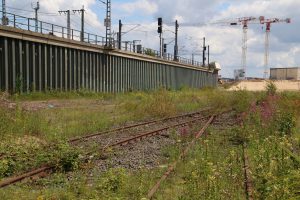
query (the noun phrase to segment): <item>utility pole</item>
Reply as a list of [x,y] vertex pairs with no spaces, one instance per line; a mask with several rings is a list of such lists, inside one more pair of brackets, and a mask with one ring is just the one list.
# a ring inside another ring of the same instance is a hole
[[135,54],[136,48],[136,40],[133,40],[132,43],[132,49]]
[[210,64],[210,46],[208,44],[208,67]]
[[121,51],[122,45],[121,47],[122,41],[122,27],[123,25],[120,19],[119,21],[119,26],[118,41],[118,47]]
[[6,1],[4,0],[2,0],[2,25],[8,25],[8,18],[6,16]]
[[37,6],[33,8],[35,11],[35,32],[38,32],[38,11],[40,8],[39,1],[37,1],[36,5]]
[[83,5],[82,9],[78,10],[73,10],[73,13],[79,12],[77,13],[81,14],[81,33],[80,38],[81,42],[84,42],[84,16],[85,10]]
[[192,65],[194,65],[194,53],[192,53]]
[[163,44],[163,42],[162,39],[163,41],[162,35],[163,29],[163,25],[162,18],[158,18],[158,30],[160,41],[160,57],[164,56],[163,55],[163,46],[162,48]]
[[179,27],[177,19],[175,22],[175,39],[174,54],[174,61],[178,61],[178,29]]
[[59,11],[60,15],[61,14],[63,13],[67,15],[67,38],[70,39],[71,37],[71,27],[70,14],[70,10],[67,10],[63,11]]
[[203,39],[203,66],[205,66],[206,56],[206,52],[205,54],[206,50],[206,48],[205,44],[206,46],[205,41],[205,36]]

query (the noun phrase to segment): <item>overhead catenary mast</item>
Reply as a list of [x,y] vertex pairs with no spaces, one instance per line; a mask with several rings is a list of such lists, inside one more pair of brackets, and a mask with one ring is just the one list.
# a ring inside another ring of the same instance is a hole
[[118,49],[120,49],[121,51],[122,47],[122,29],[123,25],[121,20],[119,20],[119,25],[118,40]]
[[107,0],[106,5],[107,6],[106,9],[106,17],[105,21],[106,31],[106,44],[104,44],[108,47],[112,47],[112,43],[111,39],[112,41],[111,26],[111,0]]
[[32,8],[35,10],[35,32],[38,32],[38,10],[40,9],[40,5],[38,0],[35,7]]
[[174,61],[178,61],[178,29],[179,27],[177,19],[175,22],[175,38],[174,53]]
[[8,25],[8,18],[6,16],[6,1],[4,0],[2,0],[2,25]]
[[70,39],[71,37],[71,25],[70,14],[70,10],[67,10],[63,11],[58,11],[61,15],[63,13],[67,15],[67,38]]
[[82,8],[83,9],[77,10],[73,10],[73,13],[76,13],[77,12],[81,14],[81,28],[80,41],[83,42],[84,42],[84,23],[85,25],[84,20],[84,16],[85,10],[83,5]]

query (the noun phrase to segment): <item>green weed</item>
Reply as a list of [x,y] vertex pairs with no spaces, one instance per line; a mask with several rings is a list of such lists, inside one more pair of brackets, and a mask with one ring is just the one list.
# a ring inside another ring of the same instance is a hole
[[274,82],[273,81],[269,81],[266,86],[266,88],[265,88],[268,95],[270,95],[274,96],[276,93],[277,92],[277,88]]

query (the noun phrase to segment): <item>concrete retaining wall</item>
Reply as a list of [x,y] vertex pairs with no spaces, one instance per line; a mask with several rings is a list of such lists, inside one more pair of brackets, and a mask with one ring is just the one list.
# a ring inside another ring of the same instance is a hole
[[217,80],[217,73],[206,68],[199,68],[189,65],[185,65],[174,62],[143,55],[116,50],[107,50],[101,46],[88,44],[55,37],[7,27],[0,27],[0,89],[11,92],[21,91],[23,92],[53,90],[67,91],[81,89],[85,89],[98,92],[124,92],[132,90],[152,90],[162,86],[174,89],[178,89],[183,86],[188,86],[194,88],[199,88],[207,86],[216,86]]

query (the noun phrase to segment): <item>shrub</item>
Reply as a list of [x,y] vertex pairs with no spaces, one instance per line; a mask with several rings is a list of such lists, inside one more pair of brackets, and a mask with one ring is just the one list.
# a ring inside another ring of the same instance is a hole
[[59,169],[65,172],[71,171],[77,169],[79,165],[79,153],[76,149],[69,146],[68,144],[63,143],[58,145],[58,149],[56,150],[58,154],[58,162],[57,164]]
[[266,88],[265,88],[268,95],[270,95],[274,96],[276,93],[277,92],[277,88],[274,82],[273,81],[269,81],[266,86]]
[[98,185],[98,189],[102,190],[104,192],[111,192],[115,193],[119,191],[125,184],[127,177],[127,176],[124,169],[110,169],[107,173],[106,172],[100,180],[100,182]]
[[289,112],[282,112],[280,113],[279,113],[277,118],[276,120],[277,128],[278,130],[281,135],[291,135],[293,132],[296,126],[296,120],[294,114]]

